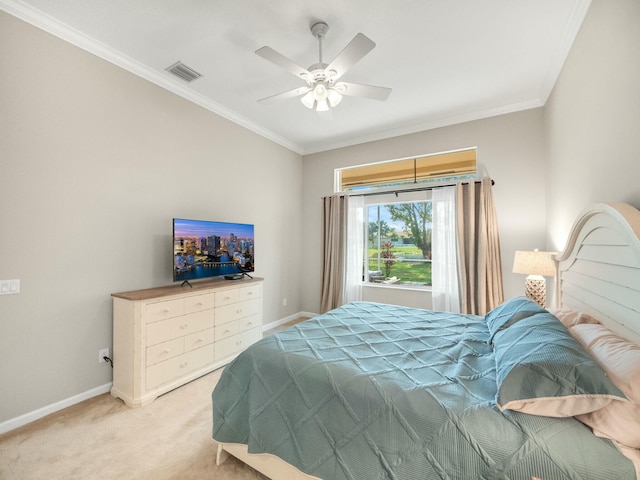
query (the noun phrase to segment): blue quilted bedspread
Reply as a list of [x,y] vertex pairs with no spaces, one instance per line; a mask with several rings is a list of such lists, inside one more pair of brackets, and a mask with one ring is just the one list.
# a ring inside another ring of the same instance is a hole
[[479,479],[528,480],[532,478],[586,480],[636,479],[632,465],[609,441],[595,437],[587,427],[572,418],[552,418],[509,411],[501,412],[496,407],[496,362],[488,342],[489,334],[484,317],[451,314],[357,301],[297,325],[279,334],[264,338],[237,357],[225,370],[213,393],[213,438],[219,442],[248,444],[250,453],[272,452],[302,471],[328,480],[351,479]]

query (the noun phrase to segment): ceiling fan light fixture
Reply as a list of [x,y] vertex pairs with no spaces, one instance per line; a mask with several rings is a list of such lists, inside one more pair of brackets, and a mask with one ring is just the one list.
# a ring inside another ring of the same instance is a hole
[[336,106],[340,103],[342,99],[342,95],[332,88],[330,88],[327,95],[327,99],[331,107],[335,107]]
[[300,99],[305,107],[321,112],[328,111],[330,108],[338,105],[342,99],[342,95],[332,87],[328,87],[323,83],[318,83]]
[[313,95],[316,101],[320,102],[322,101],[326,101],[328,94],[328,92],[326,86],[322,83],[317,83],[313,90]]
[[322,112],[329,111],[329,105],[326,99],[325,100],[317,101],[316,104],[316,111],[318,112]]
[[313,91],[309,91],[309,92],[302,97],[301,96],[301,101],[305,107],[310,108],[308,109],[313,109],[315,101],[315,99],[313,95]]

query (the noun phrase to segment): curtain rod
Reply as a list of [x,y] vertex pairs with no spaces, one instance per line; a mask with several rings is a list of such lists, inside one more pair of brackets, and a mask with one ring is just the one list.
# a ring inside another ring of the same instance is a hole
[[[433,190],[434,189],[457,185],[458,183],[451,184],[444,184],[438,185],[428,186],[417,188],[410,188],[391,190],[382,191],[365,193],[359,193],[353,192],[348,194],[348,196],[368,196],[390,194],[396,194],[396,197],[400,193],[412,192],[425,191]],[[470,182],[460,182],[459,184],[464,185],[468,185]],[[495,181],[491,178],[491,186],[495,185]],[[481,181],[475,181],[476,184],[481,183]]]

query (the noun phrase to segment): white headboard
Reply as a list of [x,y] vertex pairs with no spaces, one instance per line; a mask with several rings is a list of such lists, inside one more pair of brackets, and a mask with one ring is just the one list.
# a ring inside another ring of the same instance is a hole
[[561,308],[580,311],[591,315],[620,335],[640,345],[640,211],[630,205],[623,203],[595,204],[583,212],[572,228],[565,250],[556,257],[558,268],[556,283],[556,295],[557,303]]

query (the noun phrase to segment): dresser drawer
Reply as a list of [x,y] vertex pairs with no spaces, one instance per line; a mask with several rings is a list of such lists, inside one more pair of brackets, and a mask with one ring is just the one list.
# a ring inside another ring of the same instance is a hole
[[147,340],[146,345],[153,345],[203,330],[214,327],[213,310],[206,310],[204,311],[152,323],[146,326]]
[[178,338],[173,340],[148,347],[146,350],[146,365],[149,366],[169,359],[184,353],[184,338]]
[[242,319],[237,320],[238,328],[238,332],[252,329],[261,326],[261,319],[260,314],[250,315],[251,316],[240,318]]
[[254,299],[223,306],[215,308],[215,326],[248,316],[258,314],[260,313],[260,298]]
[[223,339],[227,338],[240,333],[239,324],[238,325],[239,320],[233,320],[235,321],[228,322],[221,325],[217,325],[214,329],[215,334],[214,335],[215,341],[218,342]]
[[153,389],[163,384],[180,378],[195,370],[205,367],[213,362],[213,354],[214,346],[212,344],[186,353],[146,368],[146,389]]
[[235,303],[239,301],[239,289],[235,289],[231,290],[224,290],[219,292],[215,292],[215,306],[217,307],[230,304]]
[[222,339],[230,337],[246,330],[250,330],[260,326],[260,314],[256,315],[253,315],[228,322],[221,325],[216,325],[215,330],[215,339],[217,343]]
[[179,316],[184,314],[184,299],[176,299],[174,300],[164,301],[146,304],[144,319],[147,323],[175,317]]
[[188,335],[184,337],[184,350],[187,351],[196,349],[212,343],[214,342],[214,328],[209,328],[204,330]]
[[215,327],[215,341],[217,342],[221,340],[232,336],[247,330],[249,330],[260,326],[260,315],[256,314],[248,317],[246,317],[222,324]]
[[191,296],[184,299],[184,310],[186,314],[197,312],[214,308],[215,302],[215,297],[214,293],[210,293],[201,295]]
[[252,286],[243,287],[239,289],[239,300],[241,301],[248,300],[261,297],[261,285],[250,285]]
[[243,350],[260,339],[260,328],[253,328],[255,329],[248,330],[220,341],[216,341],[215,348],[215,360],[217,361],[226,358]]

